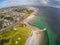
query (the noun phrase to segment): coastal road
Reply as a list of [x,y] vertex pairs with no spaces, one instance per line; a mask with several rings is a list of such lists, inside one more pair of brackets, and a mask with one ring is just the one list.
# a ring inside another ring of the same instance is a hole
[[25,43],[25,45],[41,45],[42,42],[41,42],[43,38],[42,36],[44,35],[44,31],[46,30],[41,30],[38,28],[34,26],[32,26],[29,24],[27,23],[35,17],[35,15],[31,15],[28,17],[23,21],[26,25],[26,27],[28,27],[31,31],[31,36],[28,37]]
[[[35,14],[37,10],[36,9],[34,13],[33,13],[21,22],[26,24],[26,28],[27,27],[31,30],[31,34],[30,32],[31,35],[29,35],[25,43],[25,45],[48,45],[48,44],[47,40],[43,40],[46,39],[47,39],[46,32],[46,28],[45,28],[42,30],[34,26],[31,26],[29,23],[29,21],[33,19],[34,17],[35,19]],[[45,42],[44,43],[44,41],[45,41]]]

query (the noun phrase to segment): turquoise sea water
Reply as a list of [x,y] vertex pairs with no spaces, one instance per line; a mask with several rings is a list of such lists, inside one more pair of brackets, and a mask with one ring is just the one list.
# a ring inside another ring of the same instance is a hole
[[29,22],[30,24],[36,26],[41,29],[43,30],[45,27],[47,30],[47,32],[49,40],[49,45],[56,45],[55,39],[56,41],[56,36],[52,31],[52,30],[49,26],[45,20],[45,17],[37,15],[34,19]]

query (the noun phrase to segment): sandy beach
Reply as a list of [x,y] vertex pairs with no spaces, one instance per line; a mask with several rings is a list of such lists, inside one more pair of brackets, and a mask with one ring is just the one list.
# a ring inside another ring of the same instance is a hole
[[37,12],[36,8],[35,11],[29,16],[25,19],[23,21],[27,26],[25,27],[28,27],[31,31],[32,36],[29,36],[26,41],[25,44],[26,45],[40,45],[41,44],[42,34],[45,30],[42,30],[34,26],[32,26],[29,24],[27,23],[34,18],[35,18],[35,13]]
[[30,28],[32,30],[44,31],[45,30],[42,30],[34,26],[32,26],[29,24],[28,23],[28,22],[36,17],[35,15],[38,10],[39,9],[35,9],[35,11],[25,19],[23,20],[23,24],[24,22],[27,26],[26,27]]

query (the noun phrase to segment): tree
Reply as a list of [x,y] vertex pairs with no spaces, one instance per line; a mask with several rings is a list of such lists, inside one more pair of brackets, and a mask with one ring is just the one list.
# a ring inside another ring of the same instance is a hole
[[11,17],[6,17],[3,19],[12,20],[14,19]]
[[4,18],[4,15],[2,14],[0,14],[0,18]]
[[2,21],[0,21],[0,28],[1,30],[3,26],[2,25]]

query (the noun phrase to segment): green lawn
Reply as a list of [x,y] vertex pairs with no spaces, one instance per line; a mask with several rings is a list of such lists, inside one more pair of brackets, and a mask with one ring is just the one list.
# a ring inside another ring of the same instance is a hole
[[24,19],[30,15],[31,14],[26,13],[21,17]]
[[[8,43],[4,43],[4,45],[24,45],[25,42],[27,37],[30,32],[30,30],[24,26],[26,26],[26,25],[21,23],[19,24],[18,24],[10,28],[5,30],[6,31],[0,32],[0,40],[5,39],[9,39],[9,42]],[[20,38],[20,40],[17,39]],[[18,41],[17,43],[15,42]],[[15,28],[15,29],[14,30],[14,28]]]

